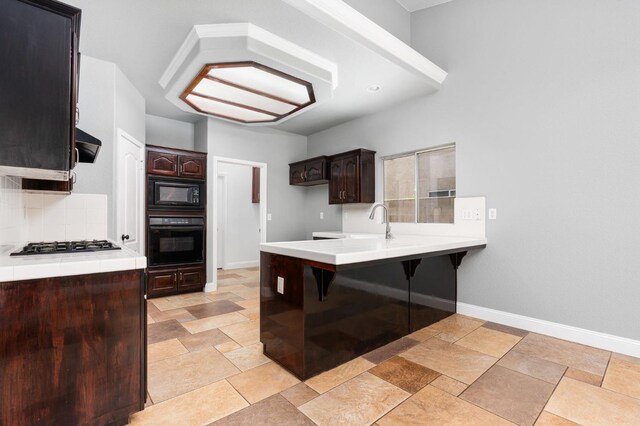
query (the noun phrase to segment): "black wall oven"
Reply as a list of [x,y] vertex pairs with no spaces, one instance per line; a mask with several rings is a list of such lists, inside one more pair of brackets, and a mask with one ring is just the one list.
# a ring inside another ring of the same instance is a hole
[[148,208],[154,210],[162,209],[181,210],[205,210],[205,185],[202,181],[156,177],[150,177],[148,180],[148,188],[147,192],[148,202]]
[[205,256],[205,241],[206,237],[204,217],[149,217],[148,237],[148,266],[160,266],[181,264],[203,264]]

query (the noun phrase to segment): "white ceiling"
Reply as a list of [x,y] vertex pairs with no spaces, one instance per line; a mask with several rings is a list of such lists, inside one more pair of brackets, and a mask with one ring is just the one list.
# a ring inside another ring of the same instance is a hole
[[[426,84],[424,79],[380,54],[320,23],[281,0],[108,0],[66,0],[70,3],[82,9],[81,50],[83,54],[116,63],[146,99],[148,114],[192,122],[199,120],[201,116],[183,111],[168,101],[158,81],[193,25],[238,22],[250,22],[291,41],[337,64],[339,84],[332,99],[303,114],[276,126],[277,129],[307,135],[374,112],[389,108],[398,103],[433,92],[435,88]],[[366,88],[376,83],[383,88],[375,93],[366,92]]]
[[427,8],[446,3],[453,0],[396,0],[399,4],[403,6],[408,12],[413,12]]

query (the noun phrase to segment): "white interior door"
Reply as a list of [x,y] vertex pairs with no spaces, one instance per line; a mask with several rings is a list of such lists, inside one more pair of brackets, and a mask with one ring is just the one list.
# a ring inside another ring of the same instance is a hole
[[120,244],[144,255],[144,212],[143,208],[144,196],[144,145],[120,129],[118,131],[116,154],[116,210],[117,214],[116,237]]
[[217,267],[221,269],[225,268],[224,256],[225,244],[226,212],[227,214],[226,198],[227,200],[226,191],[226,176],[222,175],[218,175],[217,182],[218,187],[217,190],[219,195],[217,201],[217,215],[218,219],[217,226]]

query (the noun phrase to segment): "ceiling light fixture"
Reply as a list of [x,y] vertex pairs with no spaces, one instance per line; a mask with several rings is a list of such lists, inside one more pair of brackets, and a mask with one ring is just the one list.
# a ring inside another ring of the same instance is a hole
[[381,86],[379,85],[372,85],[368,87],[367,86],[367,91],[370,92],[378,92],[381,88]]
[[243,123],[264,123],[275,122],[312,104],[316,101],[311,83],[253,61],[206,64],[180,97],[183,101],[196,110],[202,113]]

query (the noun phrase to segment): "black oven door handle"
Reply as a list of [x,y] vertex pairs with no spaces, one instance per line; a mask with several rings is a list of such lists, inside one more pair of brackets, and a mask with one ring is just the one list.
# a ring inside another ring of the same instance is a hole
[[150,225],[149,228],[151,230],[166,230],[189,231],[204,231],[204,227],[202,226],[191,226],[169,225]]

